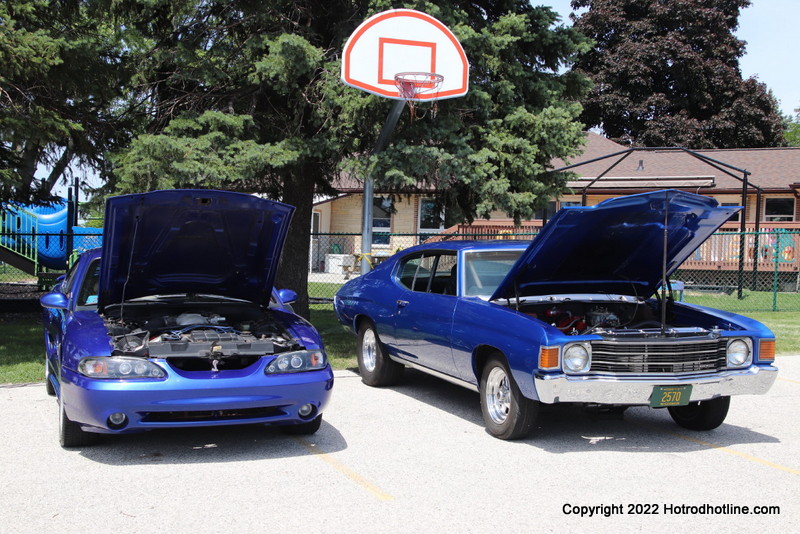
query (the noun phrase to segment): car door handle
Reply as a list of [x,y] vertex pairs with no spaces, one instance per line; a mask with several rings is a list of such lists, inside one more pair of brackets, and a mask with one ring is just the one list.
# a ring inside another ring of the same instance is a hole
[[403,300],[397,300],[396,302],[399,307],[404,307],[408,305],[409,303],[409,301]]

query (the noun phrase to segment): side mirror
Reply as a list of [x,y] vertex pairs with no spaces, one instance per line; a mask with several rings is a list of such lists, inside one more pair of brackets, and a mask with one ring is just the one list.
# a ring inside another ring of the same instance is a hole
[[67,298],[63,293],[57,292],[51,292],[40,297],[40,304],[44,307],[50,309],[60,309],[64,310],[68,309],[68,302]]
[[290,289],[281,289],[277,291],[279,297],[283,304],[291,304],[297,301],[297,293]]

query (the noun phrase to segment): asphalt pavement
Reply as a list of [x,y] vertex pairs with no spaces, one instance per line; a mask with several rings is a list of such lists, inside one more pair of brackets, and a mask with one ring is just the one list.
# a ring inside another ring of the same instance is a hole
[[779,377],[768,395],[734,397],[726,423],[712,432],[693,432],[676,427],[665,410],[633,407],[621,417],[573,406],[545,407],[532,438],[508,443],[488,436],[483,427],[477,394],[416,372],[408,372],[402,385],[382,389],[366,387],[353,372],[337,371],[333,398],[318,434],[302,438],[286,436],[276,429],[252,426],[162,431],[110,437],[84,450],[62,450],[57,441],[57,405],[40,384],[0,387],[0,532],[98,532],[285,533],[638,532],[800,532],[800,429],[797,412],[800,401],[800,356],[778,357]]

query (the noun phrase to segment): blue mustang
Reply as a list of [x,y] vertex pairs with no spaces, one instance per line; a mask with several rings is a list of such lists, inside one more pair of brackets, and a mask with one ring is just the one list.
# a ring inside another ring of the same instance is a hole
[[280,203],[232,192],[173,190],[115,197],[107,201],[103,247],[84,253],[54,290],[42,297],[46,353],[46,386],[49,394],[58,396],[60,441],[63,447],[87,446],[97,433],[123,433],[161,428],[259,423],[276,424],[291,433],[314,433],[318,428],[334,382],[320,335],[310,324],[293,313],[289,303],[297,296],[290,290],[274,291],[273,284],[282,247],[294,208]]
[[523,437],[530,434],[541,403],[572,402],[603,405],[619,411],[636,404],[668,409],[677,425],[704,431],[721,425],[727,414],[731,394],[765,393],[776,379],[774,334],[760,322],[731,313],[673,301],[667,292],[669,275],[739,208],[719,207],[714,199],[677,191],[662,191],[607,200],[596,206],[565,208],[555,215],[531,243],[448,241],[424,244],[400,252],[367,274],[345,284],[335,296],[335,309],[341,324],[358,335],[358,363],[363,383],[380,387],[398,382],[406,365],[478,391],[486,429],[503,440]]

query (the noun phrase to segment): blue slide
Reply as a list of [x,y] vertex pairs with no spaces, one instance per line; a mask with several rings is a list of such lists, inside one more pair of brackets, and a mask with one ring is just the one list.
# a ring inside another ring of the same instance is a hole
[[67,234],[70,230],[74,234],[73,249],[79,253],[100,245],[102,237],[102,228],[68,227],[68,205],[66,199],[62,198],[50,206],[40,205],[4,206],[2,217],[2,245],[25,256],[38,255],[38,263],[42,266],[53,269],[66,269],[69,255]]

